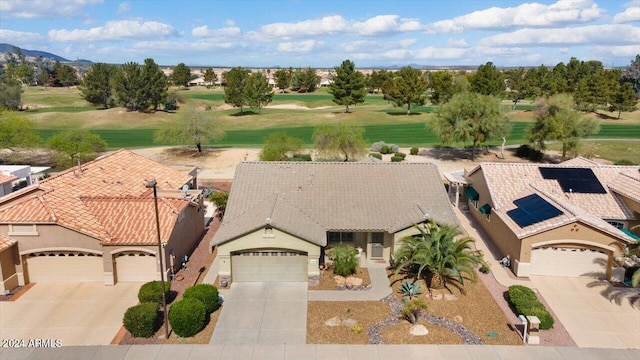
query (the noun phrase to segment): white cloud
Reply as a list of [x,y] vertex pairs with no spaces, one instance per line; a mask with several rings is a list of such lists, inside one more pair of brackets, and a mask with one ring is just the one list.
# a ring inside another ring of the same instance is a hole
[[591,0],[560,0],[553,4],[547,5],[536,3],[525,3],[518,6],[505,8],[495,7],[474,12],[450,19],[439,21],[425,26],[429,33],[442,33],[461,32],[465,30],[484,29],[499,29],[515,27],[545,27],[563,24],[583,23],[597,19],[603,14],[603,10]]
[[195,28],[192,31],[192,35],[196,37],[233,37],[237,36],[241,34],[241,30],[239,27],[233,26],[223,28],[219,29],[209,29],[207,25],[203,25]]
[[398,44],[401,46],[399,47],[405,48],[409,47],[412,45],[416,44],[418,41],[417,39],[412,38],[410,39],[403,39],[398,42]]
[[48,34],[51,39],[55,41],[109,41],[114,40],[137,39],[154,38],[178,35],[177,31],[170,25],[152,21],[130,20],[123,20],[119,21],[109,21],[102,27],[96,27],[86,30],[81,29],[69,30],[64,29],[58,30],[50,30]]
[[640,27],[635,27],[631,25],[594,25],[581,27],[550,29],[524,29],[509,33],[504,33],[488,37],[480,40],[478,45],[491,47],[498,46],[525,46],[552,45],[550,46],[565,45],[618,44],[636,44],[640,45]]
[[319,46],[323,44],[323,41],[309,40],[297,42],[287,42],[278,44],[277,49],[279,52],[294,53],[306,53],[310,52],[314,50]]
[[25,32],[21,32],[3,29],[0,29],[0,38],[4,42],[17,44],[30,42],[35,41],[43,40],[43,36],[37,33]]
[[458,48],[449,48],[431,47],[427,47],[414,51],[414,59],[425,60],[430,60],[457,59],[461,58],[467,54],[468,49]]
[[23,18],[53,18],[64,17],[62,18],[75,17],[81,15],[80,11],[85,7],[103,2],[103,0],[17,0],[2,0],[0,3],[0,13],[7,14],[14,17]]
[[315,20],[307,20],[296,23],[277,23],[265,25],[261,27],[261,32],[266,35],[276,37],[283,37],[287,38],[291,37],[327,34],[343,32],[347,29],[348,25],[346,20],[342,16],[337,15],[333,16],[328,16]]
[[592,51],[600,56],[626,57],[629,58],[629,61],[633,60],[638,53],[638,45],[627,45],[625,46],[595,46],[591,48]]
[[131,9],[131,3],[127,2],[123,2],[119,4],[117,11],[117,13],[121,14],[124,13],[129,12]]
[[613,22],[615,23],[636,22],[640,22],[640,0],[635,0],[626,4],[625,5],[625,11],[616,14],[613,18]]
[[459,40],[453,39],[448,39],[446,44],[452,47],[467,47],[468,45],[468,43],[464,40],[466,39],[457,39]]

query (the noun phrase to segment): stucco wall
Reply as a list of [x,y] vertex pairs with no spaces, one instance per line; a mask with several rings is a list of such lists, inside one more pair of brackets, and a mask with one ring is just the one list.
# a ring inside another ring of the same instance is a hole
[[169,269],[171,255],[174,255],[176,260],[174,266],[174,271],[177,271],[181,265],[181,259],[186,255],[190,256],[205,230],[204,217],[204,208],[200,205],[198,206],[187,206],[183,211],[183,213],[176,224],[164,251],[165,268]]
[[16,269],[16,263],[18,260],[17,247],[18,246],[14,245],[9,248],[4,250],[5,251],[0,252],[0,293],[6,290],[10,291],[19,285],[18,280]]
[[308,253],[308,276],[319,276],[319,268],[320,246],[306,241],[287,233],[274,228],[270,235],[266,235],[264,227],[244,236],[217,246],[217,255],[220,264],[219,277],[231,277],[231,253],[238,251],[252,249],[286,249],[304,252]]

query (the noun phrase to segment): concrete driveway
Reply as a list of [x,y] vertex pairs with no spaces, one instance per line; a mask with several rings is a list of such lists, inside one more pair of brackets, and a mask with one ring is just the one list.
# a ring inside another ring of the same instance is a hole
[[119,283],[114,286],[106,286],[101,283],[68,283],[37,283],[19,298],[15,301],[0,301],[0,339],[22,339],[26,342],[30,339],[59,339],[63,346],[84,345],[108,345],[121,327],[123,315],[127,308],[138,303],[137,294],[141,283]]
[[638,299],[638,289],[620,288],[615,288],[605,281],[581,277],[577,278],[542,276],[531,276],[532,286],[537,288],[579,347],[618,348],[631,348],[640,349],[640,299]]
[[281,283],[247,282],[245,283],[233,283],[230,290],[224,294],[224,305],[211,339],[210,344],[306,344],[307,292],[308,286],[306,282],[285,282]]

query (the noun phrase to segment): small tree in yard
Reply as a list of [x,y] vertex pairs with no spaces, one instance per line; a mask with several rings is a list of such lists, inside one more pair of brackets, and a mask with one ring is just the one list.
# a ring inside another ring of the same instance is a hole
[[358,251],[351,246],[339,245],[332,248],[327,251],[327,256],[333,261],[334,267],[334,273],[341,276],[346,277],[355,273],[358,265],[357,257]]
[[56,134],[48,140],[48,145],[50,148],[66,154],[68,158],[61,161],[62,165],[68,165],[68,161],[77,160],[78,164],[82,161],[96,156],[100,153],[106,150],[107,144],[99,135],[92,133],[84,129],[76,129],[72,130],[69,130]]
[[195,145],[200,154],[202,151],[202,144],[212,140],[217,140],[223,137],[225,132],[221,124],[205,111],[199,111],[191,108],[180,114],[177,120],[166,124],[161,129],[156,131],[154,141],[159,143],[172,144]]
[[215,204],[217,209],[217,216],[221,219],[223,218],[226,208],[228,200],[229,194],[228,192],[218,191],[214,192],[210,196],[209,200]]
[[315,128],[313,134],[313,138],[316,149],[320,155],[329,156],[344,155],[344,161],[354,160],[366,154],[366,144],[363,137],[364,129],[359,127],[355,127],[345,124],[337,125],[325,125]]

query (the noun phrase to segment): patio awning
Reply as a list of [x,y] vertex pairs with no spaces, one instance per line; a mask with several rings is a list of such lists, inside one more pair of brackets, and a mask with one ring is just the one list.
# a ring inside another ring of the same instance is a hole
[[479,211],[483,214],[487,215],[491,213],[491,207],[488,203],[483,205],[479,208]]
[[479,193],[472,187],[467,187],[464,192],[467,197],[471,200],[478,200],[479,198]]
[[640,241],[640,237],[634,234],[630,231],[626,229],[620,229],[621,231],[636,241]]

